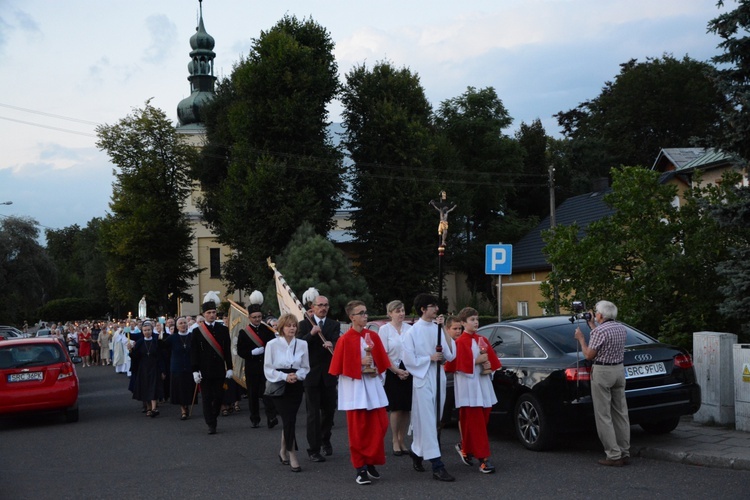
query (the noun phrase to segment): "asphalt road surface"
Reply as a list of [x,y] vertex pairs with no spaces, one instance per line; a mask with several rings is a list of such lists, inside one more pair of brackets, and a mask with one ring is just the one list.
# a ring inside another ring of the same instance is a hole
[[[190,420],[179,421],[179,407],[163,403],[159,418],[146,418],[127,390],[127,378],[110,367],[77,367],[81,383],[79,423],[66,424],[61,416],[38,416],[19,418],[0,418],[0,499],[131,499],[346,498],[361,497],[378,499],[459,498],[642,498],[747,498],[750,472],[708,468],[637,458],[627,467],[617,469],[598,466],[595,461],[604,455],[593,433],[566,437],[554,451],[538,453],[525,450],[510,433],[495,430],[491,434],[491,446],[497,474],[485,475],[461,463],[452,446],[459,440],[456,428],[442,430],[443,460],[457,482],[443,483],[433,480],[430,474],[412,471],[410,458],[390,455],[390,433],[386,438],[387,464],[379,468],[383,478],[366,487],[358,485],[348,456],[345,416],[337,413],[332,442],[335,453],[324,463],[308,462],[306,455],[304,402],[297,421],[302,473],[293,473],[278,461],[281,427],[250,429],[246,399],[241,413],[219,418],[218,434],[209,436],[198,403]],[[650,438],[633,426],[633,442]]]

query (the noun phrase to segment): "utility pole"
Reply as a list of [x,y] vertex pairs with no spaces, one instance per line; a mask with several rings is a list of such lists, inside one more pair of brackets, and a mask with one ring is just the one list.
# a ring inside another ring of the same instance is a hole
[[[548,168],[549,179],[548,179],[550,203],[550,229],[552,230],[556,227],[555,198],[554,165],[550,164]],[[554,311],[556,315],[560,315],[559,298],[557,284],[553,282]],[[554,264],[551,269],[554,273]]]

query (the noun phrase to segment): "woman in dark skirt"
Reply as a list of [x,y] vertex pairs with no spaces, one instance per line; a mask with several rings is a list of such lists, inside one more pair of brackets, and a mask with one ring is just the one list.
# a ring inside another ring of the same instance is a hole
[[181,420],[187,420],[189,415],[189,407],[193,402],[193,398],[195,394],[195,384],[192,373],[190,357],[192,333],[187,331],[188,325],[186,318],[181,317],[176,320],[176,331],[166,337],[164,341],[165,347],[170,351],[170,400],[172,404],[181,406]]
[[267,382],[271,383],[285,381],[286,385],[282,396],[274,398],[274,403],[283,427],[279,459],[282,464],[289,464],[293,473],[301,470],[296,452],[298,448],[296,437],[296,416],[299,409],[304,391],[302,382],[310,370],[309,356],[307,342],[296,338],[298,323],[296,317],[290,314],[281,315],[277,326],[280,336],[268,342],[265,347],[264,362],[264,372]]
[[411,327],[404,323],[405,313],[404,305],[401,301],[395,300],[387,304],[387,313],[391,321],[380,328],[378,333],[391,362],[391,366],[387,372],[384,387],[389,402],[388,406],[392,436],[393,454],[398,457],[409,453],[405,441],[409,425],[412,402],[412,377],[405,368],[402,362],[403,349],[402,336]]
[[146,415],[150,417],[158,417],[157,401],[164,398],[163,391],[163,380],[165,376],[165,369],[158,342],[153,336],[153,324],[149,321],[144,321],[141,327],[143,337],[136,342],[131,349],[130,354],[133,364],[137,366],[137,370],[133,372],[133,398],[144,403],[147,408]]

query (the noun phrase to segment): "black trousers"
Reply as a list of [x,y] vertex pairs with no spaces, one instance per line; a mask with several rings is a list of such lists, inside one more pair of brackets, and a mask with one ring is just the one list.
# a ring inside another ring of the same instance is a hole
[[285,389],[284,393],[281,397],[269,398],[274,400],[275,407],[282,421],[283,432],[285,443],[286,451],[294,451],[298,450],[296,436],[296,417],[301,403],[304,390],[302,381],[292,384],[287,383]]
[[264,373],[262,363],[256,363],[251,361],[246,364],[245,372],[251,423],[260,423],[260,407],[259,402],[261,398],[263,399],[266,418],[269,421],[276,417],[277,413],[274,402],[274,398],[264,396],[266,379]]
[[333,426],[335,412],[337,405],[337,387],[334,385],[329,388],[322,384],[318,386],[305,386],[305,395],[307,415],[307,428],[308,454],[319,453],[322,444],[330,442],[331,434],[331,430]]
[[204,378],[200,384],[203,411],[205,421],[209,427],[215,428],[217,424],[217,418],[220,413],[224,391],[223,386],[226,380],[225,378],[208,379]]

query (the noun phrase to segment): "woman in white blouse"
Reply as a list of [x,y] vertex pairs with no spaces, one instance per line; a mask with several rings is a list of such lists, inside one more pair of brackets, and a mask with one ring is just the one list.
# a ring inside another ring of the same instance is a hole
[[301,403],[304,391],[302,382],[309,372],[310,368],[307,342],[296,338],[298,323],[296,317],[290,314],[285,314],[279,318],[277,326],[280,336],[267,343],[265,347],[264,366],[264,373],[268,383],[283,381],[287,382],[282,396],[274,398],[277,411],[282,421],[283,428],[279,458],[282,464],[289,464],[293,472],[301,471],[296,451],[298,450],[295,431],[296,423],[296,416]]
[[386,305],[387,313],[391,321],[380,328],[378,333],[386,350],[392,365],[386,373],[385,384],[385,389],[389,404],[390,421],[392,436],[393,455],[400,456],[408,454],[408,449],[405,443],[405,439],[409,426],[412,401],[412,377],[403,365],[402,360],[403,349],[402,344],[402,335],[411,327],[404,323],[405,313],[404,305],[401,301],[395,300]]

